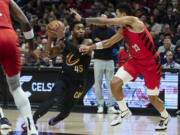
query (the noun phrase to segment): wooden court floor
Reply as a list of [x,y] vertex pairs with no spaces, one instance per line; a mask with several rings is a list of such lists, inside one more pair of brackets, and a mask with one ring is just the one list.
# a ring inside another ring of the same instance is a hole
[[[54,112],[48,112],[47,114],[40,119],[39,119],[38,123],[39,133],[41,135],[180,135],[180,117],[172,117],[167,130],[162,132],[163,131],[155,132],[154,128],[159,119],[159,117],[155,116],[136,116],[134,115],[128,119],[123,121],[124,122],[120,125],[113,127],[110,126],[110,122],[111,122],[114,116],[115,115],[109,114],[99,114],[77,113],[71,113],[69,117],[55,126],[53,127],[48,126],[48,121],[51,117],[56,115],[58,113]],[[10,132],[11,135],[22,135],[23,133],[21,127],[22,122],[23,124],[23,119],[19,116],[19,112],[16,110],[4,110],[5,115],[9,118],[10,122],[13,124],[12,128],[12,132]],[[1,130],[1,135],[5,135],[9,133],[8,131],[9,130]]]

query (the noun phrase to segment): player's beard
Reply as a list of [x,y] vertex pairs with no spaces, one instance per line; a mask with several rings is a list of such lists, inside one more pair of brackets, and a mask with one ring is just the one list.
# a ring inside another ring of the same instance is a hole
[[76,38],[80,43],[84,40],[84,36],[76,36]]

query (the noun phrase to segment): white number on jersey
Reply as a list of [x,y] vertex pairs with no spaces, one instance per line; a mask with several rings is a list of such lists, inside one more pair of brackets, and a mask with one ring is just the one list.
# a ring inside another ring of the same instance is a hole
[[131,47],[137,52],[141,50],[140,49],[137,44],[135,44]]
[[4,14],[0,13],[0,17]]

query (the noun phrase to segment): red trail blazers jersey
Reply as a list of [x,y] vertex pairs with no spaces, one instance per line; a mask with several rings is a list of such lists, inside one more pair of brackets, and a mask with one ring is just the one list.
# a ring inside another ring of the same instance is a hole
[[9,1],[10,0],[0,0],[0,27],[5,27],[13,29],[11,28],[13,28],[12,25],[11,19],[10,16]]
[[143,59],[151,57],[155,57],[156,51],[154,43],[152,38],[149,32],[145,26],[144,27],[144,31],[140,33],[136,33],[131,31],[124,27],[123,28],[123,33],[122,33],[124,37],[125,42],[126,42],[129,47],[129,51],[131,56],[136,59]]

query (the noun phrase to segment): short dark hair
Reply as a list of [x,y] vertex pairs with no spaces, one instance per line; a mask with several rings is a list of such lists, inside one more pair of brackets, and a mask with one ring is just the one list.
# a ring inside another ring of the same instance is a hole
[[70,24],[70,28],[69,28],[71,32],[73,30],[76,24],[84,24],[82,22],[78,21],[74,21]]
[[117,5],[116,10],[118,9],[120,12],[123,12],[130,16],[133,15],[132,9],[129,4],[125,3],[121,3]]

